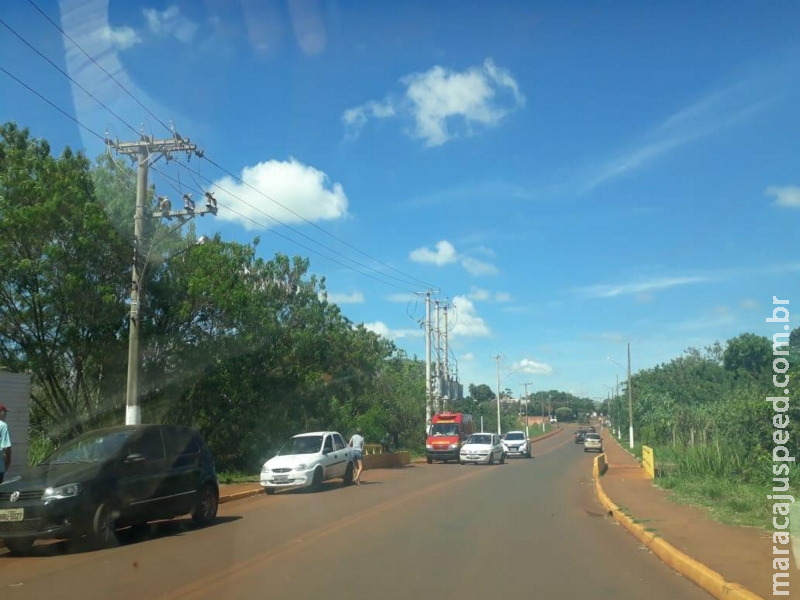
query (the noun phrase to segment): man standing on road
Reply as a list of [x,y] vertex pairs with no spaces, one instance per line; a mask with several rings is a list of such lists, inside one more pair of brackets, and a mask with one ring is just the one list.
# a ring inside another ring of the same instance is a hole
[[5,421],[7,413],[7,409],[4,404],[0,404],[0,452],[3,455],[0,461],[0,483],[2,483],[4,479],[5,473],[10,467],[11,461],[11,442],[8,430],[8,427]]
[[356,470],[354,480],[356,485],[360,485],[360,478],[363,468],[363,452],[365,440],[361,434],[361,429],[357,428],[355,433],[350,439],[349,444],[354,450],[354,457],[356,461]]

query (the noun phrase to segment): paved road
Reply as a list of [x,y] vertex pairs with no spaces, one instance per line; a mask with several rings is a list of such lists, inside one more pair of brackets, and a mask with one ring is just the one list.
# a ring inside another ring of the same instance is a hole
[[185,521],[157,526],[143,536],[124,535],[118,548],[91,552],[59,543],[37,546],[34,556],[19,559],[0,554],[0,594],[4,600],[40,600],[51,596],[66,600],[144,599],[149,600],[237,600],[287,598],[464,600],[505,597],[548,599],[597,598],[664,600],[709,598],[706,594],[668,569],[623,530],[602,516],[590,484],[590,456],[565,433],[534,445],[535,457],[530,460],[512,460],[503,466],[415,465],[398,470],[366,471],[361,487],[342,488],[332,483],[318,493],[290,492],[269,497],[262,495],[221,506],[219,523],[203,530],[192,530]]

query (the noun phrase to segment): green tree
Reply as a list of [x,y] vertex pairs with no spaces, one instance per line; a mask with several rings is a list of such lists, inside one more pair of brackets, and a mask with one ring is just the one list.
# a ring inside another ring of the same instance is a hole
[[772,367],[772,343],[768,338],[750,333],[744,333],[728,341],[723,356],[723,363],[727,370],[738,373],[746,373],[752,376],[759,376]]
[[59,157],[52,156],[48,142],[31,138],[28,130],[7,123],[0,128],[0,257],[0,365],[11,370],[32,372],[34,425],[53,427],[55,437],[67,436],[100,419],[108,410],[107,398],[117,391],[124,363],[120,361],[121,339],[125,329],[125,300],[130,274],[126,266],[130,258],[130,246],[112,225],[102,205],[96,200],[90,165],[84,156],[67,148]]

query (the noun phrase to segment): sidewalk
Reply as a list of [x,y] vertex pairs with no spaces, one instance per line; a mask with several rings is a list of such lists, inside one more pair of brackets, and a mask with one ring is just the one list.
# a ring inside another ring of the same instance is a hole
[[600,482],[605,493],[623,512],[685,554],[717,572],[729,581],[737,583],[764,598],[772,597],[772,537],[768,530],[730,526],[715,522],[705,509],[675,503],[669,500],[669,492],[656,487],[635,458],[614,439],[606,430],[603,436],[608,469]]

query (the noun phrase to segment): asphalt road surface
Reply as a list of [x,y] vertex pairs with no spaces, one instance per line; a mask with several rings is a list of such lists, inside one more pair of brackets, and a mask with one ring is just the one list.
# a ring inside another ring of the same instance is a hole
[[62,600],[215,600],[284,599],[461,600],[516,597],[559,600],[576,598],[665,600],[710,598],[705,593],[667,568],[613,521],[604,518],[591,484],[591,459],[567,432],[533,445],[534,459],[510,459],[505,465],[487,466],[436,464],[365,472],[360,487],[342,488],[340,482],[327,483],[319,493],[283,492],[273,496],[262,495],[220,506],[219,522],[208,528],[193,530],[186,519],[154,525],[147,534],[122,533],[119,547],[91,552],[64,541],[35,546],[33,556],[16,558],[0,553],[0,596],[5,600],[39,600],[50,597]]

